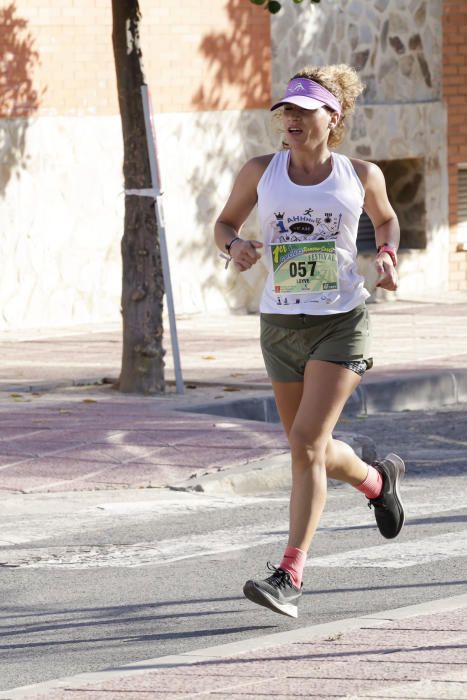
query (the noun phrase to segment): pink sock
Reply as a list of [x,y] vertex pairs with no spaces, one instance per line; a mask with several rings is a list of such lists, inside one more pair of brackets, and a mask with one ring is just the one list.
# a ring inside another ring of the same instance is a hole
[[301,587],[303,572],[307,556],[306,552],[294,547],[287,546],[280,564],[280,568],[286,571],[290,574],[293,585],[297,588]]
[[364,493],[366,497],[370,499],[377,498],[380,494],[382,489],[383,483],[383,479],[381,474],[374,466],[368,465],[368,472],[367,476],[361,484],[356,487],[360,492]]

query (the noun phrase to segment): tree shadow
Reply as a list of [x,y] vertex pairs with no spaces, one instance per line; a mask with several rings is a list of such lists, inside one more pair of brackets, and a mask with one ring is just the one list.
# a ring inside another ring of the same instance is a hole
[[0,157],[2,165],[0,169],[0,195],[4,196],[8,184],[14,174],[19,175],[19,171],[26,168],[28,159],[26,153],[26,136],[32,114],[37,111],[40,105],[40,96],[34,88],[32,76],[34,68],[39,62],[39,54],[34,47],[34,38],[28,30],[28,21],[18,15],[15,1],[0,9],[0,64],[2,68],[0,75]]
[[237,96],[236,109],[248,109],[263,108],[268,106],[270,91],[270,56],[269,33],[264,33],[263,41],[259,43],[256,28],[259,20],[258,9],[241,0],[231,0],[228,5],[229,30],[225,32],[213,32],[205,36],[200,43],[199,51],[208,61],[211,68],[210,90],[208,92],[201,86],[193,99],[193,107],[200,111],[212,111],[229,109],[228,88],[233,87]]
[[[188,182],[192,196],[196,203],[196,225],[202,236],[198,249],[199,265],[216,270],[201,281],[201,292],[203,296],[213,291],[225,297],[233,309],[247,310],[247,290],[263,272],[260,265],[240,276],[230,271],[227,277],[223,274],[223,263],[218,260],[218,252],[212,242],[214,222],[230,192],[225,183],[233,184],[233,176],[247,160],[257,155],[275,150],[272,130],[268,127],[270,118],[264,110],[269,108],[271,89],[271,49],[269,15],[245,0],[230,0],[227,9],[229,24],[226,29],[209,33],[201,40],[198,50],[206,60],[208,78],[196,93],[191,103],[196,114],[195,129],[205,136],[206,154],[192,170]],[[243,226],[242,235],[247,238],[259,238],[255,211]],[[179,253],[183,260],[193,256],[193,241],[180,242]]]

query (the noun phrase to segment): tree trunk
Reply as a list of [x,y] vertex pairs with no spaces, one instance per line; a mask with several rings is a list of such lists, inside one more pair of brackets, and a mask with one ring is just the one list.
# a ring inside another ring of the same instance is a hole
[[[158,231],[154,207],[154,200],[150,197],[125,194],[125,210],[124,231],[121,245],[123,269],[122,293],[123,341],[122,364],[119,385],[120,391],[147,394],[163,393],[165,389],[162,338],[162,317],[164,289]],[[113,24],[113,42],[119,102],[122,125],[124,149],[124,160],[123,169],[125,190],[150,188],[152,184],[146,138],[141,87],[145,83],[142,65],[142,56],[139,43],[139,30],[140,14],[138,0],[112,0]]]

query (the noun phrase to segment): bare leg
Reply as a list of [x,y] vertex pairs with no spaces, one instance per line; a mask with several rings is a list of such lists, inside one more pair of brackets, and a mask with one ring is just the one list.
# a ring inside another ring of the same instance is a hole
[[275,400],[281,423],[287,436],[289,435],[292,426],[299,408],[303,393],[303,382],[280,382],[272,381],[272,385],[274,393]]
[[[345,450],[337,448],[333,450],[329,445],[332,439],[332,433],[347,399],[359,383],[360,377],[350,370],[334,363],[312,360],[307,363],[303,385],[296,383],[274,383],[273,386],[280,416],[288,436],[292,459],[292,488],[290,502],[290,528],[288,545],[307,552],[325,504],[327,487],[326,452],[336,458],[345,457]],[[358,484],[365,478],[367,469],[362,461],[363,472]],[[349,478],[356,478],[352,472]]]
[[274,573],[263,581],[248,580],[243,587],[244,595],[253,602],[285,615],[296,618],[298,601],[302,593],[302,577],[306,556],[325,504],[327,488],[326,457],[330,459],[336,473],[340,473],[347,480],[357,479],[359,468],[361,472],[358,483],[365,479],[368,469],[348,446],[332,439],[332,433],[347,399],[360,381],[360,376],[339,364],[315,360],[307,362],[303,383],[273,382],[277,408],[290,445],[292,461],[292,486],[290,500],[290,521],[288,545],[278,568],[272,567]]
[[[325,457],[327,477],[357,486],[367,477],[368,465],[360,459],[349,445],[331,437],[326,447]],[[272,385],[279,415],[286,434],[288,436],[294,422],[302,397],[304,384],[300,382],[281,383],[272,381]]]
[[326,468],[328,477],[340,481],[347,483],[355,487],[361,484],[366,478],[368,471],[368,465],[360,459],[349,445],[333,438],[328,443],[326,450]]

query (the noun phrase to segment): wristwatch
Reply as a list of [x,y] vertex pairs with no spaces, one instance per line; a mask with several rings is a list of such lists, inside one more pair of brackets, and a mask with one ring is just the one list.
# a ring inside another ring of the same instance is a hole
[[388,244],[389,243],[384,243],[377,248],[377,255],[381,254],[382,253],[388,253],[392,260],[394,267],[396,268],[398,263],[397,256],[395,248]]

